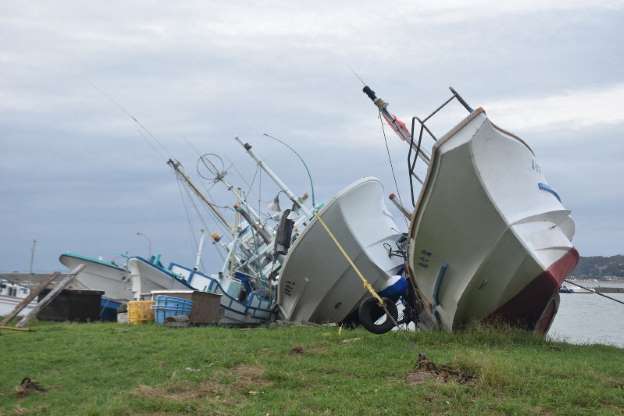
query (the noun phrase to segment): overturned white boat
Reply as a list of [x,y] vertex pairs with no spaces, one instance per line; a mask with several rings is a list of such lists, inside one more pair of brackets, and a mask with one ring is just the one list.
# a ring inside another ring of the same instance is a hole
[[79,282],[88,289],[93,290],[103,291],[105,296],[111,299],[124,301],[132,298],[132,293],[130,285],[130,272],[125,268],[112,262],[88,257],[70,253],[64,253],[59,257],[59,261],[70,270],[74,269],[81,264],[85,264],[84,269],[75,277]]
[[164,267],[160,261],[160,256],[152,256],[149,260],[141,257],[131,257],[128,261],[127,267],[130,272],[131,286],[134,299],[139,299],[149,295],[151,291],[166,290],[187,290],[192,288],[184,279]]
[[[499,321],[543,334],[547,332],[558,308],[558,290],[565,277],[574,269],[579,256],[571,241],[574,234],[574,223],[556,191],[548,184],[531,148],[520,138],[494,125],[481,107],[473,111],[453,89],[453,97],[435,111],[432,116],[455,97],[471,114],[433,144],[430,156],[422,152],[420,144],[424,130],[436,140],[424,124],[431,116],[421,121],[421,134],[415,147],[413,126],[410,145],[415,157],[430,163],[410,222],[407,270],[418,300],[414,306],[420,312],[421,324],[453,330],[463,327],[471,321]],[[367,93],[379,108],[382,114],[400,136],[405,136],[405,126],[387,111],[387,104],[377,98],[369,88]]]
[[[348,262],[338,249],[318,220],[313,218],[290,248],[281,268],[279,280],[277,303],[282,319],[294,321],[307,321],[320,323],[344,321],[355,310],[362,299],[366,297],[367,291]],[[381,291],[389,286],[392,277],[402,269],[403,257],[392,254],[397,251],[397,243],[402,236],[385,205],[383,187],[378,179],[370,177],[359,180],[340,192],[317,213],[325,222],[359,268],[376,290]]]

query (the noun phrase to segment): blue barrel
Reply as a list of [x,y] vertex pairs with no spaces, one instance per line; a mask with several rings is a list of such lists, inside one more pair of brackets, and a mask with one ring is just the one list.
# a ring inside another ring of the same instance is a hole
[[181,315],[190,315],[192,307],[192,301],[181,298],[163,295],[159,295],[155,297],[153,306],[155,322],[158,324],[164,324],[166,318]]

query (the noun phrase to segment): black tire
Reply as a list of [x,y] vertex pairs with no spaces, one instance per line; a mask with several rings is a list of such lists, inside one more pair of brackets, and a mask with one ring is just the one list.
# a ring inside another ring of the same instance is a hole
[[369,297],[360,302],[358,309],[358,318],[360,322],[369,332],[377,334],[383,334],[389,332],[395,325],[395,323],[398,319],[398,311],[395,303],[387,298],[383,298],[386,308],[393,319],[386,317],[385,321],[379,324],[375,322],[385,314],[384,309],[378,304],[377,300],[371,297]]

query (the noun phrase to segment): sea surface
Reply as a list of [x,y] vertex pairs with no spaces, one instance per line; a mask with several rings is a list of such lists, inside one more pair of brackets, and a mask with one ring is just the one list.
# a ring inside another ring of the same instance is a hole
[[[624,305],[594,294],[580,293],[561,293],[559,310],[548,334],[550,338],[577,344],[592,344],[596,343],[614,345],[624,348]],[[600,286],[624,287],[624,282],[614,283],[607,283],[601,282]],[[609,296],[624,301],[624,293],[605,293]],[[594,287],[596,282],[577,282],[585,286]]]

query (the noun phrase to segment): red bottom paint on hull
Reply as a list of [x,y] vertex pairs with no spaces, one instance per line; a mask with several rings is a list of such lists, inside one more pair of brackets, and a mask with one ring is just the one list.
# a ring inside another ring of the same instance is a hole
[[536,278],[520,292],[486,319],[489,322],[500,322],[507,323],[515,327],[531,330],[543,335],[547,332],[556,314],[559,303],[559,289],[562,283],[575,267],[579,259],[579,252],[573,247],[562,257]]

